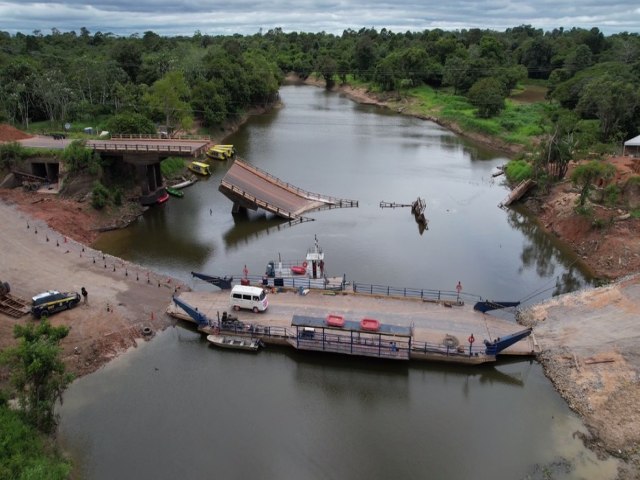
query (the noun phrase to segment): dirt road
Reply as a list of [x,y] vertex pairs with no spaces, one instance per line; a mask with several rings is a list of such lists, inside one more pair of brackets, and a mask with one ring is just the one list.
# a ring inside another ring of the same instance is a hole
[[[26,299],[45,290],[78,291],[84,286],[88,292],[88,304],[81,304],[76,308],[53,315],[51,319],[52,325],[71,325],[70,333],[63,343],[65,361],[73,372],[80,375],[92,372],[122,351],[134,346],[141,339],[151,337],[143,334],[143,327],[150,327],[154,332],[171,324],[171,319],[164,313],[174,291],[186,289],[175,280],[161,276],[89,248],[52,230],[42,221],[28,217],[14,207],[0,200],[0,243],[2,250],[0,257],[0,280],[8,282],[12,293]],[[13,343],[13,325],[19,322],[26,322],[29,316],[17,320],[0,314],[0,349]]]
[[640,348],[640,273],[605,287],[577,292],[552,299],[520,313],[520,323],[532,326],[543,352],[541,359],[547,375],[571,407],[580,414],[594,436],[592,442],[595,446],[626,460],[629,468],[620,478],[640,478]]

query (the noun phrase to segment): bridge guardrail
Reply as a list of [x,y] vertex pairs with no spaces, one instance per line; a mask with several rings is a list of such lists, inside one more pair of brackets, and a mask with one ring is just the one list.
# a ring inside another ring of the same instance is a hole
[[109,143],[91,142],[86,145],[96,151],[114,151],[118,152],[122,151],[127,152],[127,151],[134,152],[167,152],[188,153],[192,153],[195,147],[182,145],[173,145],[167,144],[167,145],[129,144],[119,144]]
[[236,160],[236,162],[240,164],[246,169],[253,170],[258,174],[268,179],[272,183],[274,183],[303,197],[312,200],[339,205],[342,207],[349,206],[358,206],[358,200],[343,199],[336,197],[310,192],[284,181],[265,171],[255,166],[243,161]]
[[161,134],[112,134],[111,137],[113,139],[138,139],[161,140],[195,140],[193,141],[202,140],[211,141],[211,137],[208,135],[182,135],[169,136]]

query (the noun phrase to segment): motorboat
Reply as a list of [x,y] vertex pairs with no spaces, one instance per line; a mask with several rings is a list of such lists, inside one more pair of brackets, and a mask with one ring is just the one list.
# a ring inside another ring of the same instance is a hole
[[260,339],[223,335],[216,335],[212,334],[207,336],[208,341],[215,346],[223,348],[251,351],[257,352],[262,343]]

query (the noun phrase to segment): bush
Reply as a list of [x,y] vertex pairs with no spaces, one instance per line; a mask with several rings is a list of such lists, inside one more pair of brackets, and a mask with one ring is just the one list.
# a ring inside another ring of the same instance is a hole
[[170,157],[160,162],[160,167],[162,175],[167,178],[172,176],[177,173],[181,172],[185,167],[185,162],[183,158],[177,157]]
[[11,479],[41,479],[62,480],[68,478],[71,471],[71,465],[57,454],[47,452],[42,437],[36,430],[25,423],[18,412],[10,410],[6,405],[0,405],[0,478]]
[[11,143],[0,144],[0,168],[4,169],[8,169],[13,167],[21,162],[26,157],[26,153],[24,147],[17,142],[9,142]]
[[113,199],[114,203],[117,207],[122,205],[123,195],[122,191],[120,188],[116,188],[113,194]]
[[615,206],[618,202],[621,192],[619,187],[615,184],[610,184],[604,188],[604,203],[609,206]]
[[92,175],[97,176],[101,174],[101,168],[100,157],[98,153],[86,147],[84,141],[79,140],[75,140],[63,150],[62,158],[66,166],[69,173],[77,173],[87,168]]
[[91,203],[94,209],[100,210],[105,207],[108,202],[109,198],[109,190],[101,183],[98,180],[94,185],[92,193],[92,198]]
[[523,159],[510,161],[505,168],[505,174],[508,180],[513,183],[517,183],[527,179],[531,178],[533,174],[533,169],[532,165],[524,160]]
[[137,113],[126,113],[116,115],[107,120],[104,127],[111,133],[126,134],[152,134],[156,133],[156,129],[154,123],[146,117]]

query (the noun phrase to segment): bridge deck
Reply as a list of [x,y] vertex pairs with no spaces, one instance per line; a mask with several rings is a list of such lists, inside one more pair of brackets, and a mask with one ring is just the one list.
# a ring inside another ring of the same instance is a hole
[[254,209],[261,208],[282,217],[290,219],[300,218],[304,212],[322,208],[354,207],[358,205],[357,201],[337,198],[305,191],[281,180],[260,169],[237,159],[222,180],[219,190],[234,202],[238,202],[248,208]]
[[[171,155],[188,156],[196,158],[204,154],[208,143],[207,139],[176,139],[140,138],[133,139],[91,140],[86,140],[86,146],[100,152],[135,153],[170,153]],[[64,149],[74,140],[70,139],[55,139],[49,136],[37,136],[19,141],[21,144],[28,147],[55,149]]]

